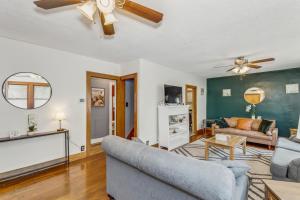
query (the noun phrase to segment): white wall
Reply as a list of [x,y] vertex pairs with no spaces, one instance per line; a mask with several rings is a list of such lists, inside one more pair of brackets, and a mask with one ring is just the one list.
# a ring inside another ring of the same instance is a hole
[[[150,144],[156,144],[158,136],[157,117],[157,106],[159,103],[164,101],[164,84],[176,85],[184,88],[186,84],[189,84],[197,86],[198,102],[198,126],[200,129],[202,121],[206,116],[206,94],[202,96],[200,94],[200,89],[204,87],[206,92],[206,79],[197,76],[192,74],[179,71],[154,63],[141,59],[139,60],[128,63],[122,64],[122,74],[125,74],[137,72],[138,74],[138,135],[141,140],[150,142]],[[185,99],[185,91],[183,94],[184,101]]]
[[[51,84],[53,91],[53,95],[49,103],[45,107],[30,111],[25,111],[14,107],[7,103],[1,95],[0,100],[0,137],[8,136],[10,131],[17,130],[20,132],[26,132],[27,124],[27,114],[31,113],[35,114],[38,124],[39,131],[46,131],[55,130],[58,126],[58,122],[53,119],[54,114],[58,111],[62,111],[66,113],[67,120],[63,122],[63,127],[70,129],[71,139],[71,154],[80,153],[80,146],[86,144],[86,103],[79,103],[79,98],[86,98],[86,71],[92,71],[102,73],[118,75],[138,72],[138,129],[139,137],[144,141],[150,141],[150,145],[157,143],[157,106],[164,98],[164,84],[178,85],[184,87],[186,83],[198,86],[198,117],[199,127],[206,114],[206,95],[200,96],[200,88],[206,88],[206,80],[191,74],[175,70],[141,59],[124,64],[120,68],[120,65],[90,58],[66,52],[3,38],[0,38],[0,80],[1,84],[8,76],[17,72],[33,72],[39,74],[47,79]],[[44,138],[39,138],[0,144],[0,173],[3,172],[61,157],[63,154],[63,138],[60,136],[51,136]]]
[[[120,65],[98,60],[78,55],[12,40],[0,38],[0,83],[3,83],[7,77],[17,72],[34,72],[46,78],[51,84],[53,91],[53,95],[49,103],[42,108],[31,111],[25,111],[14,107],[7,103],[1,95],[0,98],[0,137],[8,136],[9,132],[13,130],[17,130],[25,134],[27,126],[27,114],[31,113],[35,114],[38,124],[39,131],[48,131],[58,129],[58,123],[53,120],[53,115],[58,111],[62,111],[66,113],[67,120],[63,124],[64,128],[70,129],[71,139],[71,154],[80,153],[80,146],[86,144],[86,108],[85,103],[80,103],[78,99],[86,97],[86,71],[91,71],[118,75],[120,72]],[[60,157],[63,155],[63,148],[62,137],[55,136],[50,137],[4,143],[0,143],[0,172],[14,169]]]

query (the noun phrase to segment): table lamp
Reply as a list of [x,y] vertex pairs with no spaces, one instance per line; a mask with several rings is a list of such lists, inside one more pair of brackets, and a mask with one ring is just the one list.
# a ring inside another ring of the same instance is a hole
[[62,121],[66,119],[65,114],[62,112],[58,112],[57,114],[56,112],[55,119],[59,121],[59,129],[56,130],[58,131],[62,131],[66,130],[62,128]]

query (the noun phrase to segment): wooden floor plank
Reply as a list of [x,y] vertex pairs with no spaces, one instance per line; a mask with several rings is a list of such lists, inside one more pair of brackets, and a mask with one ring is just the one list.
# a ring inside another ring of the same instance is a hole
[[71,163],[68,168],[63,166],[55,168],[31,177],[22,179],[9,183],[0,185],[0,199],[3,200],[108,200],[106,192],[105,162],[105,156],[103,153],[82,160]]

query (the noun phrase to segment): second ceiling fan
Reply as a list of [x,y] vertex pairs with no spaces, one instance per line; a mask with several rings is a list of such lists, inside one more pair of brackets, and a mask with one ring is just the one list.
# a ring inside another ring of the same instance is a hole
[[215,68],[232,67],[226,72],[232,72],[236,74],[242,75],[246,74],[249,70],[254,69],[259,69],[263,67],[259,65],[257,65],[261,63],[275,61],[275,58],[269,58],[252,61],[250,61],[244,57],[242,56],[237,58],[236,58],[233,65],[217,67]]
[[134,2],[130,0],[39,0],[34,2],[34,4],[43,9],[51,9],[66,6],[72,5],[79,4],[77,7],[80,12],[91,21],[94,21],[96,14],[100,18],[101,24],[103,28],[104,35],[115,35],[114,23],[118,21],[112,12],[117,8],[122,9],[155,23],[159,23],[163,18],[163,14],[150,8],[144,6]]

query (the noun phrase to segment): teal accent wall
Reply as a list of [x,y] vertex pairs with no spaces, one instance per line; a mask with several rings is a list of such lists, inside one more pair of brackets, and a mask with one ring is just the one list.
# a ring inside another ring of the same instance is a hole
[[[262,116],[265,119],[276,119],[279,130],[279,135],[289,137],[289,128],[297,128],[298,124],[300,109],[300,94],[286,94],[286,84],[292,84],[296,83],[300,84],[300,68],[268,72],[258,73],[246,75],[242,80],[237,76],[214,78],[207,79],[207,119],[214,119],[222,117],[251,117],[251,114],[246,112],[245,110],[248,103],[245,101],[243,96],[245,91],[249,88],[256,87],[262,88],[265,92],[266,96],[265,100],[257,106],[256,112],[258,116]],[[222,89],[231,89],[232,96],[228,97],[222,97]]]

